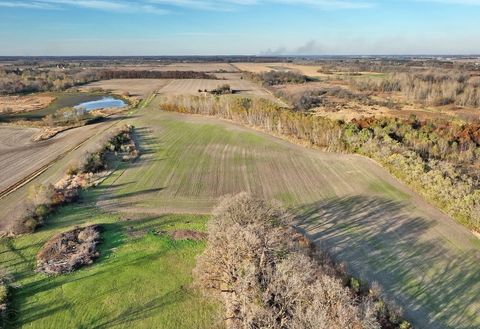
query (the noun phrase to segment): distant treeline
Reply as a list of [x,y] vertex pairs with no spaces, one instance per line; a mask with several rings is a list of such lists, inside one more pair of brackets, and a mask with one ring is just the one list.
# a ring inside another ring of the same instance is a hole
[[204,72],[188,71],[160,71],[138,70],[101,70],[99,73],[99,80],[118,79],[217,79],[216,77],[210,74]]
[[151,71],[145,70],[83,69],[46,69],[31,68],[27,69],[0,69],[0,95],[8,95],[37,92],[54,91],[61,91],[76,86],[100,80],[117,79],[216,79],[216,77],[205,72],[183,71]]
[[333,151],[358,153],[369,157],[380,163],[394,175],[463,224],[480,232],[480,177],[478,169],[480,165],[480,125],[462,125],[447,121],[421,122],[413,117],[409,120],[390,118],[363,120],[351,122],[336,121],[326,118],[282,108],[264,99],[250,99],[242,97],[200,97],[172,96],[166,99],[161,106],[162,110],[209,115],[213,115],[263,129],[264,131],[290,139],[310,143],[312,146]]

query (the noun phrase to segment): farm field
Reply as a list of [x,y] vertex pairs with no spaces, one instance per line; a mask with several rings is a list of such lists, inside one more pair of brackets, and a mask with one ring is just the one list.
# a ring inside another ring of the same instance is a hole
[[[121,121],[114,120],[102,122],[65,131],[48,140],[36,142],[32,142],[31,139],[38,129],[0,126],[0,165],[2,169],[0,173],[0,206],[2,210],[0,214],[0,232],[7,226],[16,207],[26,197],[29,185],[35,183],[55,182],[63,175],[69,162],[78,161],[85,152],[95,147],[106,131]],[[7,195],[5,194],[13,186],[17,184],[27,177],[41,173],[46,170],[46,174],[37,176],[32,182]]]
[[480,244],[470,232],[408,190],[370,160],[356,156],[329,154],[305,149],[263,134],[215,119],[160,112],[155,101],[150,108],[143,110],[133,122],[137,128],[139,141],[143,148],[143,155],[134,165],[122,168],[104,182],[104,190],[98,204],[103,209],[122,213],[124,218],[136,218],[146,213],[156,217],[164,213],[208,213],[221,195],[245,190],[261,197],[279,200],[297,214],[298,226],[311,236],[317,244],[329,250],[339,260],[347,261],[350,270],[361,278],[380,283],[388,297],[394,299],[405,308],[407,317],[419,328],[472,328],[480,324],[478,297],[480,290],[479,269]]
[[[153,217],[145,217],[140,221],[120,221],[118,216],[101,212],[94,205],[97,190],[84,194],[82,203],[65,207],[49,219],[48,227],[32,235],[23,236],[13,240],[2,240],[0,247],[0,261],[7,270],[17,272],[19,288],[13,291],[13,299],[7,323],[12,327],[33,328],[103,328],[107,327],[124,328],[180,328],[205,329],[216,328],[216,305],[206,299],[191,287],[192,278],[191,273],[197,255],[204,249],[204,242],[181,240],[176,241],[166,235],[154,232],[187,229],[203,231],[207,220],[206,216],[168,215]],[[103,230],[100,248],[101,257],[92,265],[68,275],[52,277],[33,272],[36,254],[42,245],[55,234],[71,229],[77,225],[95,224],[102,225]]]
[[323,77],[328,75],[321,73],[317,71],[321,69],[321,65],[305,65],[290,63],[234,63],[234,66],[238,68],[241,71],[245,71],[255,73],[262,73],[270,71],[290,71],[299,73],[307,76],[314,77]]
[[[276,63],[234,63],[233,65],[241,71],[245,71],[255,73],[262,73],[270,71],[290,71],[305,75],[314,78],[327,77],[331,77],[336,75],[340,76],[349,74],[342,72],[332,72],[332,74],[328,74],[319,72],[323,67],[322,65],[308,64],[286,63],[278,62]],[[383,74],[372,72],[357,72],[359,75],[359,77],[379,77],[383,76]]]
[[480,0],[0,0],[0,329],[480,329],[480,38]]
[[229,84],[233,90],[235,90],[238,94],[269,97],[269,93],[254,83],[247,80],[241,80],[240,75],[223,80],[203,79],[178,79],[172,80],[159,90],[159,94],[186,95],[198,95],[200,90],[212,90],[224,84]]
[[132,80],[126,79],[113,79],[111,80],[104,80],[96,82],[90,83],[80,88],[81,91],[89,91],[93,89],[100,88],[104,90],[110,90],[115,94],[122,95],[128,92],[131,97],[134,97],[139,99],[144,98],[148,95],[157,91],[169,83],[170,83],[170,79],[136,79],[132,84]]

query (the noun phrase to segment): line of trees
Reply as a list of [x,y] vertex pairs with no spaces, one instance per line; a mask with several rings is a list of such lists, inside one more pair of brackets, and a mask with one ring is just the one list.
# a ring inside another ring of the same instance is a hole
[[217,77],[204,72],[186,71],[161,71],[139,70],[91,69],[85,69],[75,68],[66,70],[52,69],[28,68],[26,69],[16,69],[14,70],[0,69],[0,95],[8,95],[26,93],[52,91],[61,91],[76,86],[95,81],[113,79],[214,79]]
[[475,126],[455,125],[421,123],[414,119],[409,122],[396,119],[371,120],[368,125],[364,122],[343,122],[285,109],[265,99],[253,99],[232,96],[224,97],[216,97],[205,95],[200,97],[192,96],[167,96],[161,105],[162,110],[217,116],[247,125],[260,128],[267,132],[290,139],[309,143],[314,147],[337,152],[353,152],[365,155],[377,161],[393,174],[431,202],[471,229],[480,231],[480,182],[478,174],[478,166],[480,162],[480,143],[474,136],[480,136],[479,132],[471,133]]
[[209,74],[205,72],[189,71],[162,71],[140,70],[115,70],[101,70],[98,75],[100,80],[117,79],[218,79],[213,75]]
[[302,74],[292,71],[280,71],[270,70],[272,71],[261,73],[244,73],[252,80],[261,82],[265,86],[271,86],[289,84],[300,84],[312,81],[312,78]]
[[225,308],[226,328],[271,328],[292,329],[296,328],[337,329],[353,329],[410,328],[410,324],[402,319],[399,311],[393,311],[380,299],[378,289],[361,289],[357,281],[349,277],[324,254],[319,251],[303,236],[291,228],[291,217],[280,208],[243,193],[223,200],[214,212],[214,216],[208,224],[208,238],[206,250],[198,259],[194,273],[198,285],[221,300]]

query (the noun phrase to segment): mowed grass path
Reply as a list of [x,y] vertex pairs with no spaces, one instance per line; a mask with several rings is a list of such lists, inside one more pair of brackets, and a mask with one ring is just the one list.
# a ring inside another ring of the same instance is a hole
[[[204,230],[208,218],[204,216],[180,215],[168,215],[153,217],[144,217],[137,221],[120,221],[117,215],[104,213],[94,206],[94,200],[98,190],[85,194],[83,203],[63,208],[49,219],[47,227],[34,234],[11,240],[2,240],[0,247],[0,263],[9,271],[16,274],[19,287],[13,291],[8,324],[12,327],[35,328],[201,328],[209,329],[217,327],[215,317],[217,305],[207,300],[191,287],[192,279],[191,273],[195,263],[195,258],[204,248],[204,242],[175,241],[165,235],[154,234],[160,230],[185,229]],[[52,277],[34,273],[35,255],[44,243],[55,234],[88,223],[102,224],[104,231],[100,247],[101,257],[92,265],[71,274]]]
[[264,198],[279,200],[298,214],[298,226],[307,232],[317,244],[329,250],[339,260],[347,262],[350,271],[369,282],[378,281],[383,287],[387,297],[396,301],[404,307],[407,317],[419,328],[454,328],[471,329],[480,327],[480,243],[470,232],[408,190],[372,161],[358,156],[331,154],[306,149],[248,129],[214,119],[163,112],[158,110],[158,103],[140,113],[133,123],[137,126],[139,141],[143,148],[143,156],[133,165],[119,170],[107,180],[101,206],[126,213],[125,217],[147,212],[156,215],[167,212],[208,213],[222,195],[247,191]]

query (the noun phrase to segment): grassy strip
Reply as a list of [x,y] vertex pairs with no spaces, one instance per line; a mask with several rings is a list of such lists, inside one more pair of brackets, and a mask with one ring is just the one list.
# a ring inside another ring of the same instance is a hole
[[[195,258],[204,248],[204,242],[174,241],[167,235],[158,235],[153,232],[183,229],[204,230],[207,216],[171,215],[143,218],[137,221],[119,221],[118,215],[101,212],[94,204],[98,191],[93,190],[83,193],[82,202],[62,207],[50,218],[48,226],[31,235],[0,240],[0,261],[10,273],[14,273],[20,288],[12,290],[12,303],[8,313],[7,324],[15,327],[38,328],[54,328],[58,327],[83,328],[110,326],[145,328],[214,328],[216,304],[207,301],[191,288],[191,271],[195,263]],[[43,244],[56,234],[73,228],[78,225],[83,226],[89,224],[101,224],[105,229],[100,249],[101,256],[96,264],[68,275],[50,277],[33,272],[35,256]]]

